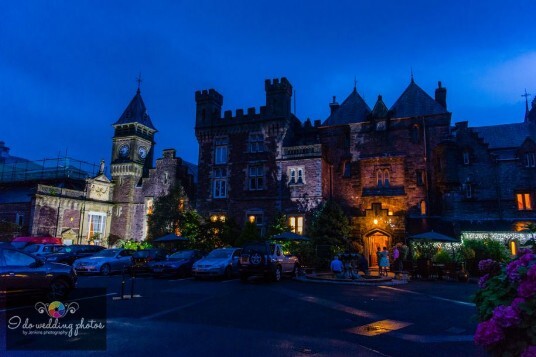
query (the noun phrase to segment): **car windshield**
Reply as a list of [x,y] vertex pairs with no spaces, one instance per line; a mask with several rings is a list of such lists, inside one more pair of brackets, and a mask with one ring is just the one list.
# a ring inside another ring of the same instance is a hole
[[218,249],[218,250],[211,251],[207,257],[208,258],[228,258],[231,256],[232,252],[233,251],[229,250]]
[[143,251],[138,251],[133,254],[133,257],[136,258],[147,258],[147,257],[156,255],[156,251],[150,250],[141,250]]
[[169,256],[169,259],[172,260],[188,259],[193,256],[194,252],[195,251],[179,251]]
[[16,242],[11,242],[11,245],[16,248],[18,249],[22,249],[23,248],[28,244],[28,242],[18,241]]
[[36,244],[32,245],[31,245],[24,247],[23,251],[27,252],[28,253],[34,253],[38,251],[39,249],[39,245],[34,245]]
[[105,249],[93,255],[93,256],[108,257],[114,257],[117,253],[118,251],[114,249]]
[[66,246],[64,247],[63,247],[56,252],[61,253],[65,253],[76,252],[78,249],[78,247],[74,246]]

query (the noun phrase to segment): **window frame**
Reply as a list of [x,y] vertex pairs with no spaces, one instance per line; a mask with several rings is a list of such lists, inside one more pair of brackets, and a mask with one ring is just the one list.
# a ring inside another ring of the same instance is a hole
[[248,168],[248,187],[249,191],[259,191],[265,189],[265,182],[264,165],[249,165]]
[[534,209],[534,196],[532,193],[528,192],[517,192],[516,195],[516,202],[517,210],[520,211],[533,211]]
[[229,140],[227,136],[223,137],[216,137],[214,140],[214,162],[216,165],[229,163],[228,162],[228,148]]

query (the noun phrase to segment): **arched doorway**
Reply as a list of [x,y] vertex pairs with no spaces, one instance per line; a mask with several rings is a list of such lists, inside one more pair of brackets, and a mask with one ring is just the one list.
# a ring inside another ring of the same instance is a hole
[[376,254],[377,248],[383,249],[384,247],[390,248],[390,243],[391,237],[386,233],[382,231],[376,230],[366,235],[364,241],[364,253],[369,262],[370,267],[374,266],[378,266],[378,260]]

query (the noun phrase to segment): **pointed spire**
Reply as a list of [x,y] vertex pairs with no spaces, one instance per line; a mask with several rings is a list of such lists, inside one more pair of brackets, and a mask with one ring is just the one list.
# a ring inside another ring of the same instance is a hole
[[353,91],[356,92],[357,92],[357,80],[355,75],[354,78],[354,86]]
[[140,88],[142,80],[141,73],[140,71],[139,74],[136,80],[138,84],[137,90],[137,94],[140,94]]
[[525,91],[523,95],[520,96],[525,97],[526,105],[526,109],[524,121],[527,122],[528,122],[529,114],[528,97],[532,95],[529,92],[528,94],[525,87]]
[[413,69],[412,66],[410,70],[411,72],[411,83],[414,83],[414,78]]

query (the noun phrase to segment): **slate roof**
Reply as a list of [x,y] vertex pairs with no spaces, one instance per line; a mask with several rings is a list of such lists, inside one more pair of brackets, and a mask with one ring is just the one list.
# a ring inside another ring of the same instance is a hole
[[138,89],[136,94],[131,101],[123,113],[117,121],[113,125],[127,124],[134,123],[138,123],[156,131],[156,129],[153,124],[149,116],[145,105],[140,93],[140,90]]
[[337,110],[336,110],[324,121],[323,125],[326,126],[338,125],[352,123],[357,123],[367,121],[367,118],[371,111],[370,108],[363,99],[357,92],[356,87],[352,92],[344,101]]
[[447,111],[443,106],[438,103],[416,84],[413,79],[412,79],[409,85],[391,108],[395,118],[402,118],[446,113]]
[[516,148],[521,146],[528,136],[533,139],[532,140],[536,142],[536,127],[527,123],[515,123],[513,124],[507,124],[490,126],[476,127],[470,128],[475,132],[488,144],[490,149],[509,148]]
[[372,110],[372,117],[377,118],[386,118],[388,114],[388,109],[383,101],[382,97],[383,96],[379,95],[377,101]]

